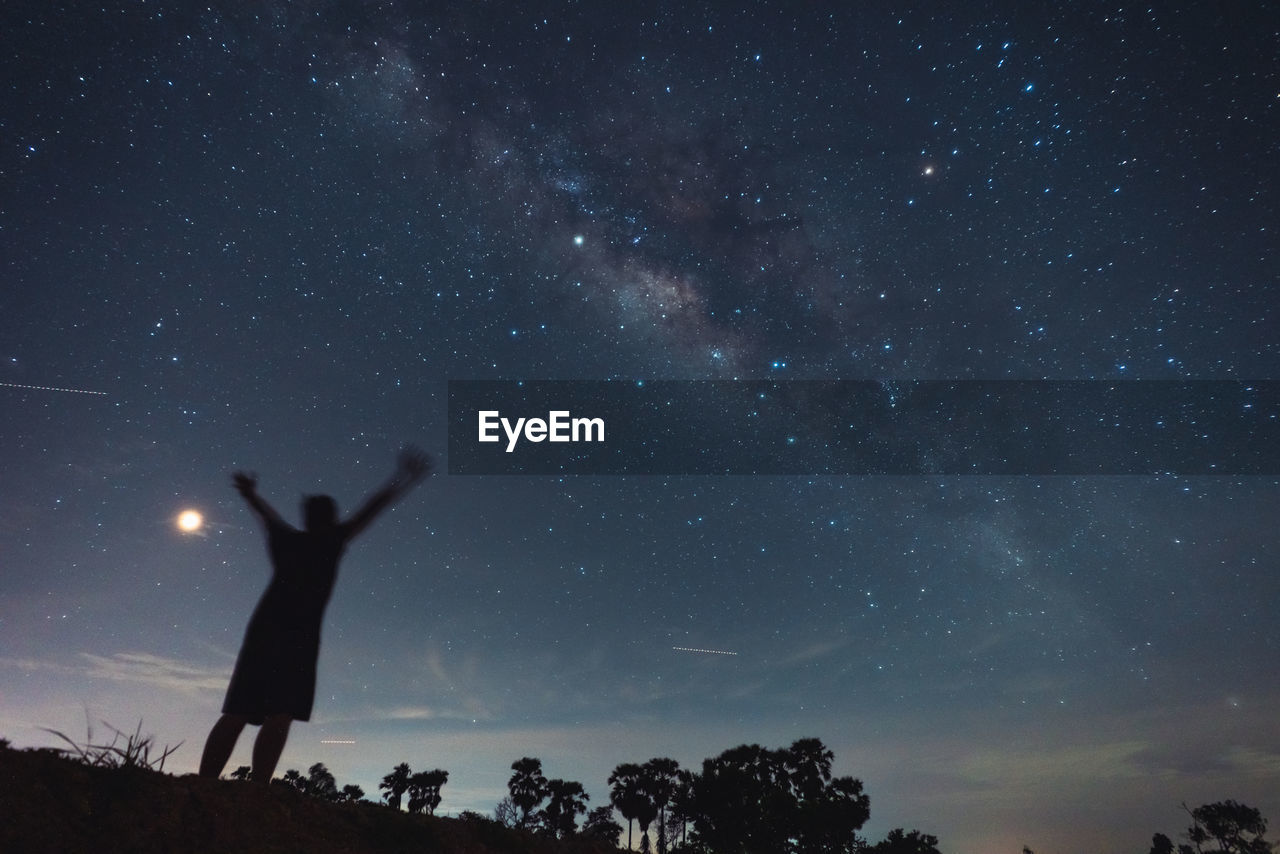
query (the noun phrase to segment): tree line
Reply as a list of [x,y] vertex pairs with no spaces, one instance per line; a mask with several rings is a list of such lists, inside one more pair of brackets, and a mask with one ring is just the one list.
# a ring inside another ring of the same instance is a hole
[[[859,779],[832,775],[833,753],[817,738],[807,738],[775,751],[754,744],[735,747],[703,762],[700,770],[685,769],[674,759],[659,757],[643,763],[621,763],[609,775],[609,805],[588,810],[589,797],[578,782],[546,779],[539,759],[526,757],[513,763],[507,796],[495,807],[495,819],[504,824],[562,838],[577,832],[616,843],[625,829],[613,819],[615,809],[625,822],[626,848],[639,850],[661,854],[916,854],[938,854],[937,837],[915,830],[896,829],[874,845],[857,834],[870,815],[870,802]],[[582,829],[577,828],[577,818],[586,815]]]
[[[616,845],[625,830],[614,818],[616,810],[626,822],[627,849],[634,849],[638,829],[640,851],[662,854],[757,854],[938,854],[936,836],[897,829],[873,846],[856,834],[870,815],[869,799],[858,779],[832,776],[833,753],[817,738],[807,738],[772,751],[757,745],[741,745],[703,762],[700,772],[682,768],[676,760],[659,757],[643,763],[622,763],[609,775],[609,804],[588,809],[589,795],[580,782],[546,778],[538,758],[524,757],[512,763],[507,795],[496,806],[492,818],[467,811],[461,818],[486,820],[559,839],[581,834]],[[415,773],[403,762],[382,778],[379,788],[388,807],[433,815],[449,773],[440,769]],[[320,799],[339,802],[363,800],[364,792],[358,785],[339,786],[323,763],[315,763],[305,776],[292,768],[274,781]],[[248,780],[249,767],[240,767],[229,776]]]
[[[384,793],[382,797],[390,807],[399,810],[407,794],[407,810],[411,813],[424,813],[432,816],[442,800],[441,791],[448,779],[448,772],[441,769],[414,773],[407,763],[401,763],[382,779],[379,787]],[[363,801],[365,793],[359,785],[351,784],[338,788],[334,777],[323,763],[314,763],[305,777],[295,769],[287,770],[282,776],[272,780],[273,784],[284,785],[319,799],[338,803]],[[229,775],[233,780],[250,780],[250,766],[240,766]]]
[[[806,738],[774,751],[754,744],[737,746],[704,761],[698,771],[682,768],[676,760],[658,757],[642,763],[620,763],[609,776],[609,804],[589,808],[589,796],[580,782],[546,778],[538,758],[524,757],[512,763],[507,795],[496,805],[492,817],[466,811],[461,819],[486,821],[559,839],[580,835],[617,845],[625,830],[626,848],[634,851],[637,829],[639,850],[659,854],[939,854],[937,837],[917,830],[894,829],[874,844],[858,834],[870,815],[870,800],[858,778],[832,775],[833,753],[817,738]],[[1192,808],[1182,805],[1192,821],[1180,845],[1161,833],[1154,834],[1149,854],[1271,854],[1276,848],[1263,837],[1268,826],[1258,809],[1230,800]],[[402,762],[381,780],[382,800],[393,809],[434,815],[449,773],[440,769],[415,773]],[[323,800],[346,802],[363,800],[365,792],[357,785],[339,786],[323,763],[315,763],[305,776],[293,769],[274,781]],[[248,780],[250,768],[241,766],[229,776]],[[626,823],[625,828],[614,819],[617,813]]]

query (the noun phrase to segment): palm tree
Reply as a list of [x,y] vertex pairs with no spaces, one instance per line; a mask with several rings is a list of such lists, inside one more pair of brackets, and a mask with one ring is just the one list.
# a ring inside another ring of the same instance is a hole
[[378,787],[387,793],[383,796],[390,807],[396,810],[400,809],[402,796],[407,791],[411,774],[410,767],[407,763],[402,763],[394,767],[392,772],[385,776]]
[[655,758],[648,761],[642,768],[644,774],[643,787],[657,813],[659,819],[658,834],[658,854],[667,854],[666,808],[675,794],[680,770],[678,761],[668,758]]
[[425,810],[428,815],[433,815],[441,800],[440,788],[447,782],[448,772],[441,769],[436,769],[432,771],[415,773],[409,778],[408,793],[408,812],[413,813],[418,813]]
[[651,792],[650,785],[652,781],[647,772],[642,765],[642,774],[636,794],[636,820],[642,831],[641,842],[641,851],[647,854],[652,850],[648,830],[650,825],[658,814],[658,808]]
[[615,768],[607,780],[611,788],[610,801],[628,822],[628,834],[627,849],[632,850],[632,821],[639,817],[643,808],[642,803],[645,799],[639,789],[643,775],[643,769],[636,763],[622,763]]
[[511,767],[515,772],[508,782],[508,788],[513,802],[521,811],[520,828],[528,827],[530,815],[546,796],[547,779],[542,774],[541,761],[535,758],[525,757],[513,763]]

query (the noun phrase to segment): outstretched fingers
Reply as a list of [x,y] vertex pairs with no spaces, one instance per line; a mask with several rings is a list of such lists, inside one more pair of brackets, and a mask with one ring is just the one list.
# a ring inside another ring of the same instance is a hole
[[432,462],[431,457],[415,446],[409,445],[400,452],[398,463],[400,473],[409,480],[415,482],[427,476],[432,471]]

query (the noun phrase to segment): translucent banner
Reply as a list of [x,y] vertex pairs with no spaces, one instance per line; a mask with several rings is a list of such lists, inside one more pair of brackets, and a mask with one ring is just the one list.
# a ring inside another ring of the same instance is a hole
[[449,473],[460,475],[1120,475],[1275,475],[1280,473],[1280,382],[1210,381],[537,381],[449,381]]

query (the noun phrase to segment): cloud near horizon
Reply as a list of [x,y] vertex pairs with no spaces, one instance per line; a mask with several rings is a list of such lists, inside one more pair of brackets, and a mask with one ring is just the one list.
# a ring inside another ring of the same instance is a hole
[[201,665],[144,652],[118,652],[108,656],[87,652],[79,652],[76,656],[85,663],[68,664],[56,661],[31,658],[0,658],[0,667],[11,667],[30,672],[41,672],[121,682],[148,684],[186,694],[225,691],[231,671],[230,667]]

